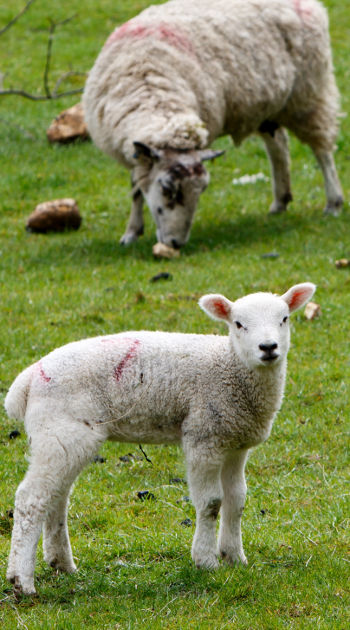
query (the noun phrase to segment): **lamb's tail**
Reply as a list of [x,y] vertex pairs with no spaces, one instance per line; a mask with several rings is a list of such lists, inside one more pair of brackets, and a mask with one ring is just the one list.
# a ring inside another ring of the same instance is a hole
[[27,404],[27,400],[33,375],[33,364],[18,375],[18,376],[12,384],[6,396],[4,404],[7,413],[10,418],[14,418],[20,420],[24,420]]

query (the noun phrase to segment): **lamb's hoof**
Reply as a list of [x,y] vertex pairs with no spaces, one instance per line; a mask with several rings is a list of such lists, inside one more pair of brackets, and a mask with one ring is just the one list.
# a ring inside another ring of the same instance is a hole
[[59,560],[58,558],[54,558],[50,560],[49,560],[45,558],[46,561],[48,565],[52,568],[65,573],[71,574],[76,572],[77,568],[73,561],[69,560],[67,561]]
[[228,564],[232,566],[237,566],[241,564],[245,566],[249,565],[248,564],[247,558],[245,556],[243,551],[239,551],[239,552],[231,550],[232,551],[224,550],[220,550],[220,555],[223,560]]
[[14,576],[10,581],[14,583],[13,593],[16,599],[20,598],[23,595],[36,595],[36,590],[34,586],[34,582],[33,578],[20,579],[18,576]]
[[219,564],[217,556],[213,553],[208,555],[204,557],[199,557],[194,554],[192,556],[193,559],[197,568],[200,569],[214,570],[218,568]]

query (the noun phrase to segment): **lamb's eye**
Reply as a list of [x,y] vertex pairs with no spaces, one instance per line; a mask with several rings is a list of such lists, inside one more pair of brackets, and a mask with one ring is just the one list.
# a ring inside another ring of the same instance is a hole
[[286,323],[288,321],[289,317],[287,316],[285,316],[282,321],[282,323]]
[[239,321],[235,321],[235,326],[236,324],[237,329],[239,329],[243,328],[243,326]]
[[157,211],[159,215],[163,214],[163,210],[160,206],[159,208],[158,206]]

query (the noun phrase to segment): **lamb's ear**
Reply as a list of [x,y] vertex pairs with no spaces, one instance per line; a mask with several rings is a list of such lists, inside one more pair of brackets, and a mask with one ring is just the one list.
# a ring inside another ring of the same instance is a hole
[[135,148],[135,152],[133,156],[136,159],[140,160],[145,160],[155,162],[153,161],[158,161],[162,158],[161,152],[145,144],[140,142],[134,141],[133,143]]
[[224,154],[226,150],[219,150],[215,151],[210,149],[206,149],[198,151],[200,159],[202,162],[208,160],[212,160]]
[[289,307],[290,312],[294,311],[306,304],[312,297],[316,289],[316,285],[312,283],[307,282],[307,283],[298,284],[289,289],[281,298],[286,302]]
[[201,297],[199,301],[199,306],[212,318],[216,320],[223,320],[228,324],[231,320],[232,304],[229,300],[222,295],[218,294],[209,294]]

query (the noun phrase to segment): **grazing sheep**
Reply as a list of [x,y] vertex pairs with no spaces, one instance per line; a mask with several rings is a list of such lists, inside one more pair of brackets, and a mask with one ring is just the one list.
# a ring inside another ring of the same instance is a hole
[[[290,334],[288,320],[289,313],[304,305],[313,295],[315,287],[312,283],[297,284],[280,297],[269,293],[252,294],[232,302],[221,295],[207,295],[201,298],[200,305],[210,316],[228,324],[229,336],[201,335],[141,331],[86,339],[57,349],[21,373],[13,383],[4,402],[9,416],[24,420],[31,447],[31,460],[26,476],[17,489],[11,550],[7,576],[15,585],[15,592],[34,593],[34,568],[37,543],[43,526],[44,558],[49,565],[68,572],[75,572],[67,525],[68,498],[73,481],[105,440],[141,443],[182,443],[186,455],[189,487],[198,518],[191,553],[197,567],[216,568],[219,554],[230,564],[246,561],[242,545],[240,523],[246,492],[244,469],[249,449],[268,438],[275,415],[280,407],[283,394]],[[215,540],[216,519],[221,508],[221,518],[218,547]]]
[[210,180],[202,162],[221,154],[206,148],[219,136],[229,133],[238,146],[249,134],[258,133],[264,140],[272,171],[274,200],[270,208],[271,213],[283,212],[292,198],[290,185],[289,158],[286,128],[311,147],[323,172],[327,201],[325,213],[337,215],[344,201],[333,158],[334,145],[337,133],[338,93],[334,78],[326,9],[315,0],[172,0],[164,4],[150,7],[114,31],[106,42],[89,75],[86,85],[83,101],[88,129],[96,145],[132,170],[133,198],[130,219],[121,243],[127,245],[143,233],[143,198],[147,202],[156,223],[158,240],[173,247],[181,247],[188,239],[199,196]]

